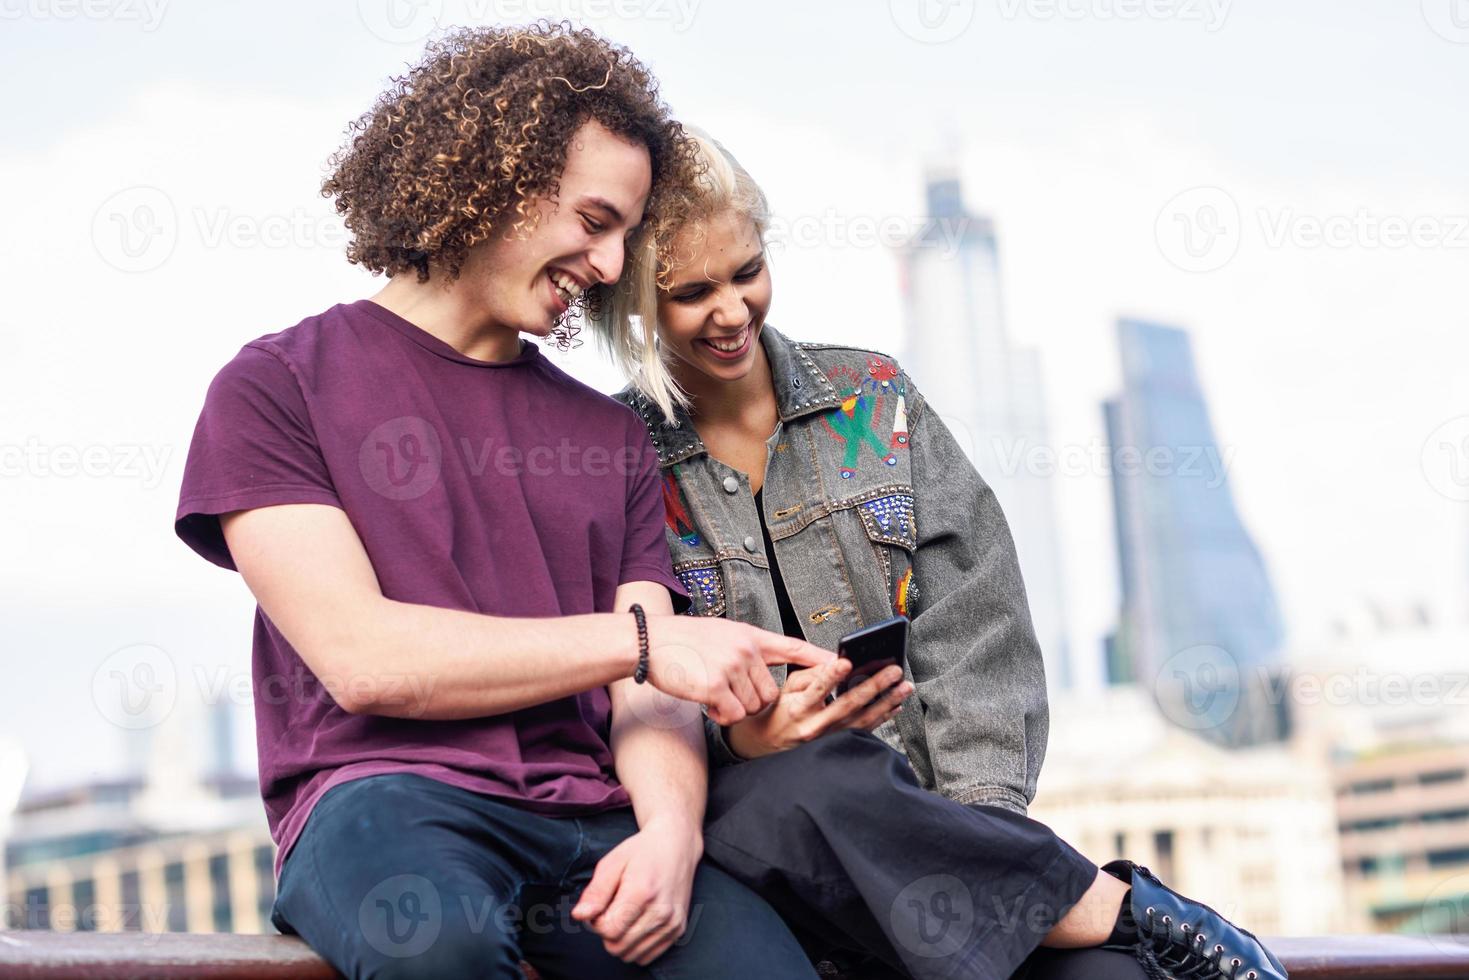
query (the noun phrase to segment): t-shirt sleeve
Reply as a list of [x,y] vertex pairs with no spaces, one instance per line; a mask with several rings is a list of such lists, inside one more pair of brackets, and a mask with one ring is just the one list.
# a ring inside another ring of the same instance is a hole
[[185,467],[175,525],[177,535],[204,558],[227,569],[235,569],[220,527],[219,514],[265,506],[301,503],[341,505],[311,425],[306,402],[294,375],[283,361],[266,349],[247,346],[217,374],[210,386],[191,443]]
[[665,534],[665,511],[662,481],[657,455],[642,426],[638,424],[629,434],[629,446],[637,452],[637,458],[628,481],[628,496],[626,504],[626,533],[619,584],[637,581],[660,582],[670,590],[676,612],[684,612],[690,605],[686,590],[672,571],[670,554]]

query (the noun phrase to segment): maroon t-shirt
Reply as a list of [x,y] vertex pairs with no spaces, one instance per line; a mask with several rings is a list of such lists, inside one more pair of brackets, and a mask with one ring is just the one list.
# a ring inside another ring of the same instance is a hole
[[[343,508],[363,542],[385,596],[395,600],[501,616],[538,617],[610,611],[619,584],[652,580],[684,596],[669,564],[657,459],[636,414],[557,369],[528,341],[519,357],[499,364],[472,359],[379,305],[365,300],[337,307],[246,345],[212,382],[190,447],[176,520],[178,535],[209,561],[233,570],[217,514],[274,505],[314,502]],[[453,722],[347,714],[328,693],[336,679],[317,679],[270,620],[257,607],[253,643],[253,672],[260,782],[272,835],[278,846],[277,873],[317,799],[332,786],[369,775],[409,771],[554,815],[593,812],[629,805],[615,777],[609,743],[610,698],[604,687],[516,712]],[[402,664],[401,695],[412,698],[415,666],[409,649]]]

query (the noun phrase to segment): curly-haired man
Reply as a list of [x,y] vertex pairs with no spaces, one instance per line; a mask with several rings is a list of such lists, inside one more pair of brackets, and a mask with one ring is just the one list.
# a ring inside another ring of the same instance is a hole
[[175,527],[208,560],[240,572],[258,602],[252,654],[262,793],[278,850],[275,925],[299,934],[347,976],[515,976],[522,958],[550,976],[813,976],[798,944],[763,900],[701,860],[706,768],[699,703],[719,722],[734,722],[776,698],[767,663],[822,664],[831,653],[737,623],[668,615],[684,590],[669,569],[658,462],[636,415],[557,370],[521,334],[567,333],[570,313],[619,277],[626,249],[663,216],[660,189],[694,159],[646,69],[625,50],[563,24],[530,28],[462,30],[445,36],[355,124],[324,185],[352,233],[348,259],[390,279],[380,292],[248,343],[212,381],[191,446]]

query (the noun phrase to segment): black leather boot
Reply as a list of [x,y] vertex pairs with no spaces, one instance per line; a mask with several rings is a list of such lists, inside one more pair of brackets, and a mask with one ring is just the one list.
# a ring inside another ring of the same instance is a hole
[[1134,951],[1147,974],[1156,980],[1280,980],[1289,977],[1281,962],[1251,933],[1236,926],[1208,906],[1185,897],[1168,888],[1146,868],[1124,859],[1106,863],[1101,869],[1131,886],[1130,907],[1137,929],[1137,942],[1130,945],[1104,944],[1104,948]]

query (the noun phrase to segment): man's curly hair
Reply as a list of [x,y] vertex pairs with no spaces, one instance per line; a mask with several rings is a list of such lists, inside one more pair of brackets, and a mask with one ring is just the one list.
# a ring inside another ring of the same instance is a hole
[[635,246],[657,233],[659,222],[675,217],[659,213],[667,188],[686,184],[697,173],[693,147],[658,95],[656,79],[628,50],[569,23],[540,23],[529,27],[459,28],[430,43],[423,59],[404,76],[394,78],[372,109],[349,126],[347,143],[330,158],[331,173],[322,186],[323,196],[333,197],[351,237],[346,257],[374,272],[392,274],[416,268],[420,282],[427,280],[429,262],[453,279],[461,272],[467,251],[493,234],[521,234],[534,227],[536,199],[557,195],[571,137],[590,118],[618,136],[647,147],[652,164],[652,193]]

